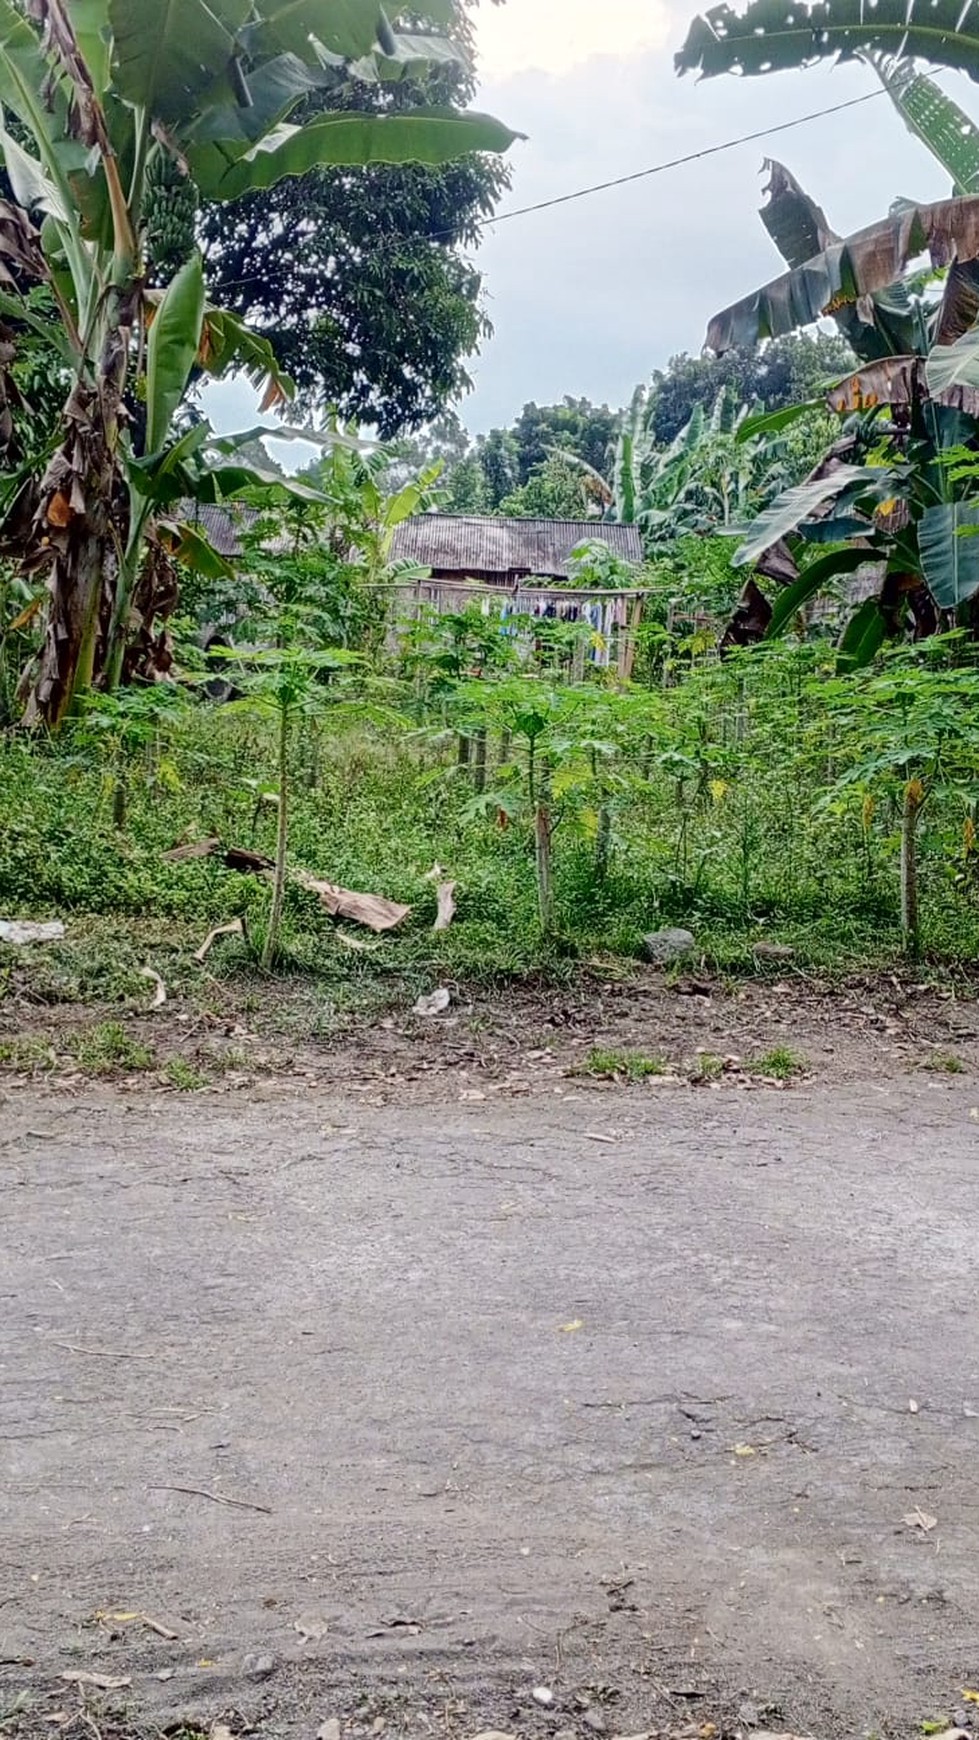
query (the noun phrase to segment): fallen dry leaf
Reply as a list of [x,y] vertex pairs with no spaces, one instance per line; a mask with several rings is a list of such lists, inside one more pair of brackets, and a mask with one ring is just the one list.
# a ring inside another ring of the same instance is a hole
[[743,1443],[738,1443],[733,1446],[735,1456],[742,1458],[754,1457],[758,1453],[753,1446]]
[[394,928],[410,915],[411,908],[383,897],[351,891],[315,877],[304,871],[298,869],[290,871],[290,880],[316,894],[327,911],[333,916],[359,923],[378,933]]
[[572,1333],[580,1330],[583,1326],[583,1321],[579,1319],[574,1319],[558,1326],[560,1331],[564,1333]]
[[431,994],[419,996],[412,1008],[412,1014],[427,1017],[433,1017],[445,1012],[450,1007],[451,999],[450,991],[443,987],[438,987]]
[[916,1507],[910,1512],[905,1514],[902,1519],[909,1528],[917,1528],[924,1532],[929,1532],[937,1526],[937,1517],[924,1511],[921,1507]]

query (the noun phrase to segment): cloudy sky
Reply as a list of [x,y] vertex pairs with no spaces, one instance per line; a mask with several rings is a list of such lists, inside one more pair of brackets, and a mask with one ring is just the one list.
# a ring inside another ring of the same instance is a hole
[[[778,155],[823,205],[833,226],[844,234],[884,214],[894,196],[942,197],[948,190],[942,173],[882,96],[865,106],[661,175],[489,228],[480,256],[495,333],[475,367],[476,390],[462,408],[473,430],[510,420],[527,398],[547,403],[569,392],[620,405],[638,382],[678,351],[698,352],[709,315],[779,272],[782,264],[758,218],[764,156]],[[680,0],[511,0],[506,5],[481,7],[483,88],[478,102],[530,137],[513,148],[514,181],[507,206],[524,206],[766,127],[873,90],[877,82],[866,68],[829,66],[750,80],[676,78],[671,61],[697,8]],[[975,113],[975,86],[963,91],[943,81]]]
[[[895,195],[934,199],[948,192],[944,176],[882,96],[860,108],[810,123],[788,133],[563,206],[491,226],[479,254],[494,335],[473,367],[476,389],[459,409],[473,432],[514,419],[525,401],[552,402],[567,392],[620,406],[638,382],[678,351],[698,352],[709,315],[779,272],[782,265],[757,216],[763,157],[777,154],[822,203],[833,226],[844,234],[884,214]],[[499,7],[484,2],[480,10],[481,106],[529,136],[512,148],[513,187],[501,210],[532,204],[788,120],[875,89],[873,74],[861,67],[825,67],[762,78],[676,79],[671,61],[697,8],[690,0],[513,0]],[[226,428],[251,420],[246,393],[224,391],[211,410]],[[942,82],[972,113],[979,109],[974,86],[958,86],[946,75]]]

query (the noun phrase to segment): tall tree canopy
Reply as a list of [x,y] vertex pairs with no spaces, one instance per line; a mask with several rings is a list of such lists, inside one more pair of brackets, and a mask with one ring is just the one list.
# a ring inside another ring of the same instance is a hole
[[737,401],[750,405],[758,402],[771,412],[816,396],[821,385],[846,373],[854,364],[853,352],[841,335],[818,330],[812,334],[797,333],[775,340],[763,348],[731,349],[720,356],[674,356],[665,370],[656,370],[652,378],[653,410],[653,432],[657,441],[669,445],[688,422],[697,404],[709,409],[722,389],[728,388]]
[[[226,205],[204,205],[201,221],[209,279],[217,299],[268,339],[308,405],[337,407],[342,417],[374,425],[384,438],[422,425],[470,386],[465,363],[491,329],[481,307],[482,277],[464,256],[511,179],[501,158],[473,153],[445,166],[375,164],[341,171],[320,169]],[[472,0],[466,0],[453,27],[453,38],[466,57],[398,80],[311,93],[300,113],[304,120],[343,106],[382,113],[408,112],[423,106],[467,103],[474,89]]]

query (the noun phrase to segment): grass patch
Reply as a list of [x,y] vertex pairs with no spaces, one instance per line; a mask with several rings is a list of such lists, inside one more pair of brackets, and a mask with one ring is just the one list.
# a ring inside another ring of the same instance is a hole
[[694,1082],[706,1083],[717,1080],[722,1075],[724,1068],[724,1060],[715,1054],[704,1052],[698,1056],[690,1072],[690,1079]]
[[77,1066],[83,1073],[94,1076],[104,1076],[122,1072],[138,1072],[150,1070],[156,1066],[157,1058],[153,1047],[135,1039],[121,1021],[107,1020],[84,1030],[72,1039],[71,1052]]
[[929,1071],[950,1074],[962,1074],[967,1072],[967,1066],[963,1059],[953,1053],[937,1053],[923,1063],[923,1067]]
[[751,1059],[748,1066],[752,1074],[783,1081],[788,1080],[806,1073],[809,1067],[808,1060],[788,1046],[778,1046]]
[[607,1080],[622,1080],[634,1083],[652,1077],[661,1076],[667,1073],[667,1066],[664,1060],[634,1051],[600,1048],[593,1048],[585,1062],[574,1073]]
[[166,1062],[162,1072],[165,1081],[171,1086],[179,1091],[188,1092],[196,1092],[210,1085],[210,1078],[204,1071],[195,1068],[180,1057],[173,1057]]
[[18,1036],[10,1040],[0,1041],[0,1066],[17,1073],[32,1076],[48,1072],[56,1067],[56,1055],[50,1043],[42,1037],[32,1036]]

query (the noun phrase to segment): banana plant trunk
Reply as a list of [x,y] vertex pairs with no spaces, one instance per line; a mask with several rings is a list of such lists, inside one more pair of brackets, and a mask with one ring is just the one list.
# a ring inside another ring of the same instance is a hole
[[25,723],[56,729],[81,693],[91,687],[103,663],[108,622],[116,587],[121,548],[111,520],[120,504],[117,473],[96,389],[79,382],[73,389],[65,409],[66,437],[43,475],[28,535],[24,566],[29,573],[48,569],[48,598],[44,636],[35,666],[25,673]]

